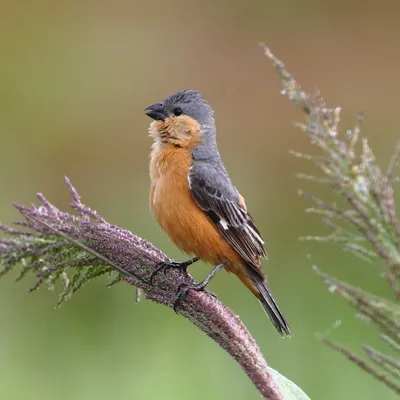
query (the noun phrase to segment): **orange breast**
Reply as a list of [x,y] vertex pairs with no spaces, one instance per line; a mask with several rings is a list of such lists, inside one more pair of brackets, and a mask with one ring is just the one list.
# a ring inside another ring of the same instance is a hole
[[187,253],[196,255],[201,259],[213,265],[223,262],[229,264],[230,269],[243,263],[241,259],[233,249],[212,224],[206,215],[193,200],[188,183],[188,176],[191,163],[191,157],[187,150],[178,147],[155,144],[152,149],[150,171],[151,178],[150,207],[158,222],[178,248]]

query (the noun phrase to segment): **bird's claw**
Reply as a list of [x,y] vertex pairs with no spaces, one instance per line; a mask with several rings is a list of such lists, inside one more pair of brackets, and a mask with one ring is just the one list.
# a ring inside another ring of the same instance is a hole
[[159,262],[156,266],[152,272],[150,276],[150,282],[151,286],[153,284],[153,280],[157,274],[158,275],[160,272],[164,272],[164,276],[168,270],[171,269],[177,269],[181,271],[186,273],[187,265],[183,262]]
[[189,290],[202,291],[203,291],[210,295],[214,298],[216,299],[217,297],[215,294],[206,289],[204,284],[205,283],[202,282],[195,284],[190,284],[184,283],[180,284],[177,290],[177,293],[174,299],[173,304],[173,310],[174,310],[177,315],[178,313],[177,308],[179,304],[184,298]]
[[206,289],[205,288],[205,293],[209,294],[209,295],[215,299],[217,299],[217,295],[214,293]]
[[[177,315],[178,313],[177,308],[179,304],[183,299],[186,295],[188,290],[192,288],[190,285],[184,283],[180,285],[179,286],[177,292],[177,293],[173,302],[173,310],[174,310]],[[194,286],[196,285],[191,285]]]

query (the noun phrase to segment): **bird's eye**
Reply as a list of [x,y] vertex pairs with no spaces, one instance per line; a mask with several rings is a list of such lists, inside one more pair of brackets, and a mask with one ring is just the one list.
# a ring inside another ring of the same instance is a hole
[[182,115],[183,112],[181,108],[180,107],[176,107],[175,109],[174,107],[173,113],[175,116],[179,116]]

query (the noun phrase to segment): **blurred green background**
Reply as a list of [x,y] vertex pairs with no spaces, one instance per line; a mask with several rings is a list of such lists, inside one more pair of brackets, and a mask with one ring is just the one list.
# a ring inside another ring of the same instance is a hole
[[[399,132],[398,122],[400,3],[390,2],[263,0],[233,1],[63,1],[1,1],[0,23],[0,221],[10,223],[18,217],[10,202],[29,204],[38,190],[64,209],[69,201],[62,177],[68,175],[87,203],[110,221],[149,239],[177,260],[185,258],[170,243],[148,210],[148,154],[151,142],[146,133],[150,120],[142,113],[145,107],[182,88],[199,89],[215,109],[220,150],[226,165],[266,240],[270,261],[265,263],[273,291],[295,334],[292,340],[282,340],[272,327],[257,302],[235,277],[221,272],[209,287],[244,320],[271,365],[298,384],[313,399],[395,399],[395,394],[317,340],[315,333],[330,331],[330,337],[358,352],[359,343],[376,344],[377,332],[359,321],[343,300],[331,294],[310,268],[315,263],[323,270],[383,295],[389,292],[384,282],[378,278],[378,266],[364,263],[334,246],[297,241],[299,236],[326,232],[319,219],[304,212],[309,205],[295,193],[298,188],[307,188],[329,199],[332,195],[314,184],[297,180],[295,173],[313,171],[308,164],[289,155],[288,150],[313,151],[306,137],[291,124],[303,116],[280,93],[280,81],[256,43],[265,41],[305,88],[311,90],[317,85],[330,105],[343,107],[343,130],[352,126],[356,112],[363,109],[366,119],[364,130],[382,164],[388,160]],[[33,279],[14,284],[15,273],[0,280],[0,399],[8,399],[232,399],[256,399],[260,397],[240,368],[213,342],[172,311],[145,301],[135,305],[135,290],[125,285],[105,290],[105,280],[92,283],[59,310],[53,310],[58,294],[42,290],[30,295],[26,292]],[[209,266],[193,266],[190,270],[197,279],[206,276]],[[343,322],[338,329],[332,327],[338,319]]]

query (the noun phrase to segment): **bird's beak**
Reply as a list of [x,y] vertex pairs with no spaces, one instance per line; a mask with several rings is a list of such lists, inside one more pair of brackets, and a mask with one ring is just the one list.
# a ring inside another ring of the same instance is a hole
[[145,111],[146,115],[155,120],[160,120],[162,121],[166,119],[167,117],[163,108],[163,104],[161,103],[156,103],[146,108]]

